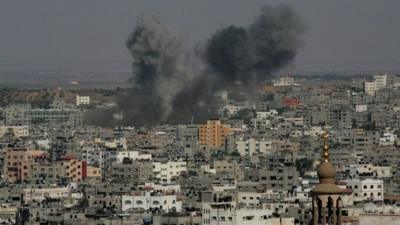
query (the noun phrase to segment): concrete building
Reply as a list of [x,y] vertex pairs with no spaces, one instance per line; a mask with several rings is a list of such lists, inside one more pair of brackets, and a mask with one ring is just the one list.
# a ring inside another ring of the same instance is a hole
[[387,83],[387,81],[388,75],[386,74],[381,74],[377,75],[374,75],[374,80],[376,84],[376,89],[379,90],[385,87],[386,87]]
[[59,107],[46,109],[44,108],[33,108],[28,105],[13,105],[15,106],[10,106],[5,109],[5,125],[22,125],[39,124],[46,123],[56,125],[64,124],[70,126],[74,128],[82,126],[83,120],[83,112],[79,109],[70,108],[64,107]]
[[166,162],[153,162],[153,169],[154,177],[164,184],[168,184],[172,183],[175,179],[185,173],[187,169],[186,162],[182,161],[175,161],[177,162],[172,161],[168,161]]
[[258,182],[260,186],[261,186],[266,190],[273,190],[279,192],[285,192],[293,190],[297,186],[299,185],[299,174],[295,167],[279,167],[277,168],[255,168],[251,174],[250,180],[251,179]]
[[364,82],[364,93],[370,96],[374,96],[377,90],[377,86],[375,81],[366,82],[368,81]]
[[273,84],[273,86],[287,86],[298,85],[294,82],[294,78],[289,76],[283,76],[276,80]]
[[[203,192],[202,205],[202,223],[205,225],[238,225],[245,224],[254,225],[287,224],[294,225],[294,218],[273,218],[273,211],[265,208],[262,208],[260,204],[251,206],[240,203],[233,193],[221,192]],[[251,197],[256,198],[257,196],[246,194],[244,194],[239,197]]]
[[124,163],[114,163],[111,167],[108,173],[108,177],[115,182],[129,183],[133,183],[137,185],[143,184],[152,180],[153,176],[153,166],[152,162],[143,160],[124,160]]
[[11,148],[5,150],[4,155],[4,162],[3,173],[6,180],[12,183],[27,181],[31,178],[32,174],[32,165],[34,158],[43,155],[44,153],[43,151],[26,149],[27,148],[17,149],[9,149]]
[[237,140],[235,144],[235,149],[241,156],[257,154],[265,154],[271,151],[272,149],[272,141],[262,140],[257,140],[253,138],[248,138],[250,139],[244,140],[245,139]]
[[32,166],[32,172],[31,179],[35,181],[46,181],[50,183],[55,183],[63,178],[67,178],[71,181],[77,182],[78,181],[83,181],[87,176],[87,165],[85,161],[81,161],[72,156],[64,156],[58,161],[50,162],[47,157],[38,157],[33,161]]
[[352,191],[353,202],[372,201],[374,201],[383,202],[384,192],[383,180],[367,179],[363,180],[359,179],[348,179],[350,180],[346,180],[347,184],[347,188],[351,189]]
[[90,103],[90,96],[81,96],[77,95],[76,98],[76,106],[87,105],[91,104]]
[[187,213],[169,212],[171,213],[167,213],[159,215],[154,215],[153,218],[153,225],[182,225],[180,224],[189,225],[201,225],[202,223],[202,216],[194,213],[191,214]]
[[122,195],[122,211],[127,211],[133,209],[137,209],[137,208],[146,210],[153,209],[161,209],[166,212],[182,212],[182,201],[178,200],[178,196],[174,193],[162,192],[155,192],[151,190],[147,190],[145,191],[135,192],[131,195]]
[[224,145],[225,144],[225,140],[228,135],[231,134],[231,129],[229,125],[226,125],[222,124],[220,120],[209,120],[208,119],[207,124],[200,125],[199,132],[199,143],[202,144],[207,145],[211,147],[220,147]]
[[40,202],[48,198],[57,199],[67,198],[71,195],[71,191],[70,187],[41,187],[37,188],[31,187],[33,188],[26,188],[22,189],[22,193],[23,198],[26,203],[34,201],[39,202]]

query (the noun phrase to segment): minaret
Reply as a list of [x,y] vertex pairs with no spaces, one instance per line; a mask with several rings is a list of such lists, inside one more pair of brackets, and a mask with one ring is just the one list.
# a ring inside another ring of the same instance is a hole
[[336,172],[334,167],[329,159],[328,136],[328,132],[324,131],[322,135],[323,145],[323,150],[321,162],[319,166],[317,171],[319,179],[319,184],[311,191],[312,201],[312,218],[313,216],[312,223],[314,225],[341,225],[341,215],[342,201],[340,197],[342,193],[342,189],[335,185],[335,178]]

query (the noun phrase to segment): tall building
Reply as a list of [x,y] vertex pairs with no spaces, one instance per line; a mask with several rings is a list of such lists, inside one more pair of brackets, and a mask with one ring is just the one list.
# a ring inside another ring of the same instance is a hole
[[376,85],[377,90],[382,89],[380,88],[386,87],[387,83],[387,74],[381,74],[377,75],[374,75],[374,78]]
[[231,134],[232,131],[229,125],[226,125],[222,124],[220,120],[214,119],[213,120],[209,120],[208,119],[207,124],[200,125],[199,132],[199,143],[202,144],[207,145],[211,147],[221,147],[225,142],[226,137],[230,134]]
[[4,155],[4,170],[5,179],[10,182],[13,183],[26,181],[31,178],[32,170],[32,164],[35,157],[45,154],[43,151],[35,150],[31,150],[24,148],[20,149],[9,149],[5,150]]
[[341,195],[344,191],[342,189],[335,185],[335,181],[336,171],[329,159],[329,151],[327,143],[328,135],[326,131],[325,131],[322,136],[324,143],[323,148],[322,160],[319,166],[317,171],[319,179],[319,184],[311,191],[312,201],[312,225],[341,225],[342,216],[341,214],[342,202]]
[[364,91],[367,95],[374,96],[377,90],[377,86],[375,81],[370,81],[372,82],[364,82]]

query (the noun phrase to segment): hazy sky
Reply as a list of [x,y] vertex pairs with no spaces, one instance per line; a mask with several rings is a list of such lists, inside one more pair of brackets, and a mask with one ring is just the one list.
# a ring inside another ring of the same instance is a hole
[[311,0],[305,1],[215,0],[19,0],[0,0],[0,71],[9,70],[60,70],[83,71],[130,71],[130,56],[125,47],[125,40],[134,27],[136,19],[142,14],[151,12],[159,15],[179,36],[186,46],[192,46],[200,41],[204,41],[215,30],[230,24],[244,25],[250,23],[259,12],[260,6],[264,4],[275,4],[285,2],[293,6],[306,22],[308,29],[304,37],[305,45],[290,70],[300,71],[351,70],[400,70],[400,1],[396,0],[341,0],[329,1]]

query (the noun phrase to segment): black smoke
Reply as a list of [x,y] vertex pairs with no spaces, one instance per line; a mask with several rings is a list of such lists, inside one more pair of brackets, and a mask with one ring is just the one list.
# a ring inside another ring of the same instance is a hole
[[271,77],[272,73],[284,67],[293,61],[299,49],[302,45],[302,35],[304,32],[304,27],[298,14],[290,7],[286,5],[281,5],[277,6],[263,6],[260,13],[251,24],[246,27],[237,27],[233,25],[216,32],[209,40],[204,55],[204,61],[209,67],[213,71],[223,80],[222,84],[226,83],[231,84],[238,82],[245,84],[259,83]]
[[215,116],[215,111],[218,106],[217,100],[211,93],[221,90],[228,90],[231,96],[236,96],[241,97],[239,90],[245,90],[248,96],[248,100],[255,101],[259,98],[259,94],[257,86],[261,84],[272,76],[274,72],[286,66],[292,62],[303,43],[302,39],[305,29],[300,16],[290,7],[286,5],[281,5],[277,6],[263,6],[260,13],[249,26],[242,27],[231,25],[214,33],[207,42],[205,47],[200,55],[207,68],[203,75],[196,79],[194,84],[187,86],[177,94],[173,102],[173,110],[174,116],[183,121],[187,122],[191,116],[196,120],[199,121]]
[[118,104],[123,113],[123,123],[134,124],[152,125],[160,123],[166,119],[171,110],[171,102],[184,80],[184,73],[179,69],[181,60],[180,43],[170,30],[157,18],[151,15],[147,15],[140,19],[136,27],[127,40],[126,45],[132,56],[133,60],[132,66],[133,76],[131,80],[133,87],[126,92],[119,100]]
[[132,86],[118,101],[118,109],[123,115],[122,124],[145,125],[156,125],[162,122],[186,123],[192,120],[198,122],[214,116],[218,105],[214,93],[221,90],[227,90],[234,94],[238,85],[247,86],[252,99],[259,85],[269,78],[277,71],[283,68],[292,62],[303,43],[304,26],[300,17],[292,8],[286,5],[263,6],[259,15],[247,26],[230,25],[215,32],[207,41],[204,47],[200,51],[200,58],[205,67],[204,70],[192,72],[183,62],[180,43],[171,30],[164,25],[160,20],[153,16],[146,16],[139,21],[127,41],[127,47],[133,59],[132,65],[133,75],[131,80]]

